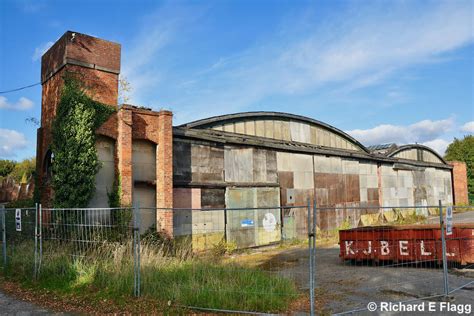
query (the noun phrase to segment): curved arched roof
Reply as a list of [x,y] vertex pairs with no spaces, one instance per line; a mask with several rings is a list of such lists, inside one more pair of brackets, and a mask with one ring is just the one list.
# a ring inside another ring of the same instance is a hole
[[395,150],[387,155],[389,157],[393,157],[399,153],[400,153],[407,150],[414,149],[420,149],[425,150],[431,153],[437,157],[442,163],[447,164],[447,162],[435,151],[431,148],[427,146],[419,144],[407,144],[409,145],[404,145],[399,147]]
[[304,116],[281,112],[275,112],[259,111],[257,112],[244,112],[212,117],[195,121],[180,125],[180,127],[191,128],[209,128],[219,124],[223,124],[250,119],[265,118],[289,120],[298,121],[316,125],[336,134],[359,147],[365,152],[369,153],[368,149],[358,141],[346,133],[326,123],[310,118]]

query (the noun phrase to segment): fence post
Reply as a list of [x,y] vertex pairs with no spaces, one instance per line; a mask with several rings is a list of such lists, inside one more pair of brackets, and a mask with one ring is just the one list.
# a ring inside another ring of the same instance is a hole
[[42,205],[40,202],[39,207],[39,226],[38,224],[39,232],[38,236],[39,238],[39,254],[37,270],[37,274],[39,275],[42,262],[43,251],[42,236],[42,220],[43,214]]
[[308,237],[309,259],[309,286],[310,294],[309,292],[310,298],[310,316],[314,316],[314,302],[313,275],[313,247],[312,238],[313,236],[311,220],[311,207],[310,200],[308,197],[307,204],[307,221]]
[[2,227],[1,225],[2,235],[2,243],[3,263],[3,268],[6,269],[7,263],[7,255],[6,236],[6,217],[5,215],[6,211],[4,205],[1,205],[0,207],[1,219]]
[[311,300],[312,315],[316,314],[315,313],[315,298],[316,276],[316,226],[317,222],[316,213],[316,197],[314,197],[313,206],[313,222],[312,236],[313,234],[312,241],[312,248],[313,252],[312,256],[313,262],[313,267],[312,271],[313,273],[311,277],[312,279],[312,292],[311,296],[312,302]]
[[140,288],[141,284],[140,275],[140,223],[139,202],[135,202],[133,209],[133,242],[134,264],[134,295],[138,298],[140,295]]
[[439,204],[440,224],[441,228],[442,250],[443,270],[444,290],[444,294],[446,297],[449,293],[448,278],[447,263],[446,246],[445,231],[444,226],[445,226],[443,214],[443,209],[441,200],[439,200]]
[[37,277],[37,273],[38,257],[38,214],[38,203],[35,203],[35,221],[34,240],[34,278],[36,281]]
[[227,215],[228,215],[227,208],[224,208],[224,240],[226,244],[228,241],[228,237],[227,228],[228,224],[227,220],[228,222]]

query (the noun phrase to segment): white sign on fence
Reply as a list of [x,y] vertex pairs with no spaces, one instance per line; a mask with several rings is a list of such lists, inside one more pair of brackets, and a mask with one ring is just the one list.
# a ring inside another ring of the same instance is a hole
[[15,214],[16,231],[20,231],[22,230],[21,219],[21,209],[16,209]]
[[452,207],[448,206],[446,210],[446,235],[452,235],[453,221]]

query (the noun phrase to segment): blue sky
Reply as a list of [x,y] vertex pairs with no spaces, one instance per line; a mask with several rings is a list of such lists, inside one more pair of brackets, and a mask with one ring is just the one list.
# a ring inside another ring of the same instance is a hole
[[[40,55],[68,29],[122,43],[122,74],[133,87],[130,103],[173,110],[175,124],[215,115],[244,111],[266,110],[288,112],[308,116],[328,123],[348,132],[366,145],[391,142],[402,144],[418,142],[431,146],[442,154],[452,138],[474,133],[474,9],[472,1],[268,1],[5,1],[0,1],[0,91],[40,82]],[[0,158],[17,159],[34,156],[36,145],[36,125],[24,121],[29,117],[41,118],[41,86],[36,86],[22,91],[0,95]]]

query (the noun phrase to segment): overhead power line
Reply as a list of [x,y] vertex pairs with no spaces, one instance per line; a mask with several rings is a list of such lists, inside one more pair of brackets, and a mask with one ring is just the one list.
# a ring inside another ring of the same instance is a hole
[[41,82],[40,82],[26,86],[22,87],[9,90],[1,91],[0,90],[0,94],[4,94],[13,92],[22,90],[36,86],[41,84]]

